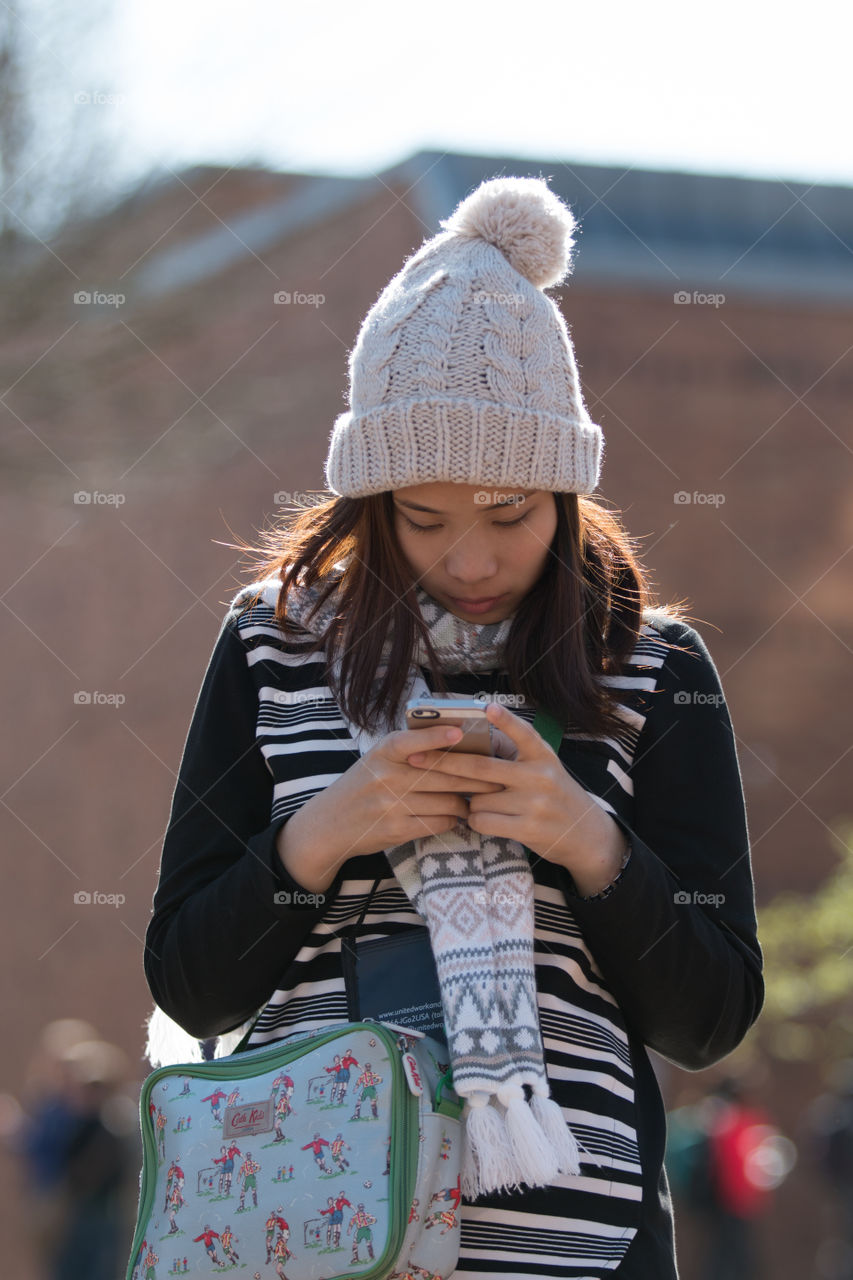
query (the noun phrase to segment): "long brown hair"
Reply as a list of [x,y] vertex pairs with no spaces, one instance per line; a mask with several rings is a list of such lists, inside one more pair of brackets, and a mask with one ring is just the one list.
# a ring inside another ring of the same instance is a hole
[[[340,591],[339,607],[324,634],[305,650],[306,655],[324,648],[331,689],[332,668],[340,654],[340,687],[332,690],[347,718],[368,731],[378,730],[390,707],[389,723],[397,723],[417,635],[422,635],[437,691],[448,692],[418,606],[413,576],[396,538],[391,490],[359,498],[336,496],[300,508],[260,534],[260,545],[236,544],[252,557],[252,583],[272,577],[282,580],[275,615],[286,638],[306,641],[305,632],[287,619],[287,592],[304,571],[303,585],[321,584],[319,608],[335,588]],[[597,677],[620,674],[648,610],[660,608],[639,558],[634,539],[627,534],[617,516],[591,497],[556,492],[557,528],[544,571],[513,618],[503,658],[512,692],[523,694],[530,705],[546,708],[572,729],[598,737],[625,727],[615,708],[618,693]],[[372,688],[387,636],[392,637],[387,670],[379,688]],[[682,603],[664,606],[669,617],[682,618]],[[345,569],[329,576],[338,561],[346,561]],[[258,600],[260,589],[245,604]]]

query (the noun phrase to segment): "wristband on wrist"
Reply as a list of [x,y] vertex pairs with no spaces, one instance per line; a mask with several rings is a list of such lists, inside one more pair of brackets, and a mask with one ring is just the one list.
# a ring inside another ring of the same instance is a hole
[[599,892],[583,897],[583,901],[596,901],[605,899],[612,893],[622,876],[631,856],[632,848],[632,844],[630,840],[624,853],[619,871],[613,880]]

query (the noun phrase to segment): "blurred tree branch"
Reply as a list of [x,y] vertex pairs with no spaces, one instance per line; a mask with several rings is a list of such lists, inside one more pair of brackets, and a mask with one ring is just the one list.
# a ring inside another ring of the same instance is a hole
[[46,0],[20,0],[0,7],[0,270],[7,274],[42,255],[43,242],[58,235],[63,228],[110,202],[109,175],[117,144],[120,94],[113,94],[102,69],[107,65],[105,37],[112,11],[112,0]]
[[853,825],[845,824],[835,829],[841,859],[836,870],[812,895],[781,893],[759,912],[759,934],[764,953],[767,985],[766,1003],[756,1030],[766,1050],[778,1059],[829,1062],[848,1056],[853,1038]]

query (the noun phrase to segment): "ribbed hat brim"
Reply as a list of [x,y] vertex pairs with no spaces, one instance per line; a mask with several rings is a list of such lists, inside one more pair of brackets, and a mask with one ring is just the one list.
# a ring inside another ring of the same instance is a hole
[[570,419],[534,409],[461,399],[438,398],[397,401],[357,415],[349,411],[336,418],[325,468],[328,489],[354,497],[434,481],[516,487],[519,459],[524,459],[525,487],[557,492],[592,493],[598,485],[603,447],[602,429],[585,417]]

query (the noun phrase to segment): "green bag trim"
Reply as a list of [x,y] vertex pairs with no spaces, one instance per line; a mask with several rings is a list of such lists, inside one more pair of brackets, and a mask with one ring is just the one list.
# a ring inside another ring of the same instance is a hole
[[[152,1213],[158,1169],[156,1139],[147,1106],[153,1089],[166,1076],[181,1075],[214,1080],[243,1079],[262,1074],[271,1062],[284,1066],[337,1039],[349,1037],[356,1030],[367,1031],[382,1038],[392,1065],[391,1114],[391,1175],[389,1179],[389,1229],[387,1247],[368,1270],[358,1270],[358,1280],[381,1280],[398,1256],[407,1230],[409,1210],[416,1183],[419,1152],[419,1100],[410,1090],[399,1053],[398,1034],[376,1021],[360,1021],[300,1040],[291,1046],[282,1042],[242,1052],[240,1062],[224,1059],[164,1066],[153,1071],[143,1084],[140,1095],[140,1123],[144,1155],[137,1223],[125,1280],[131,1280],[136,1259]],[[346,1271],[328,1280],[350,1280],[352,1272]],[[257,1070],[247,1071],[249,1065]]]
[[456,1096],[452,1098],[441,1096],[445,1087],[452,1091],[453,1087],[452,1080],[452,1072],[449,1068],[437,1082],[433,1111],[456,1120],[460,1119],[466,1101]]

